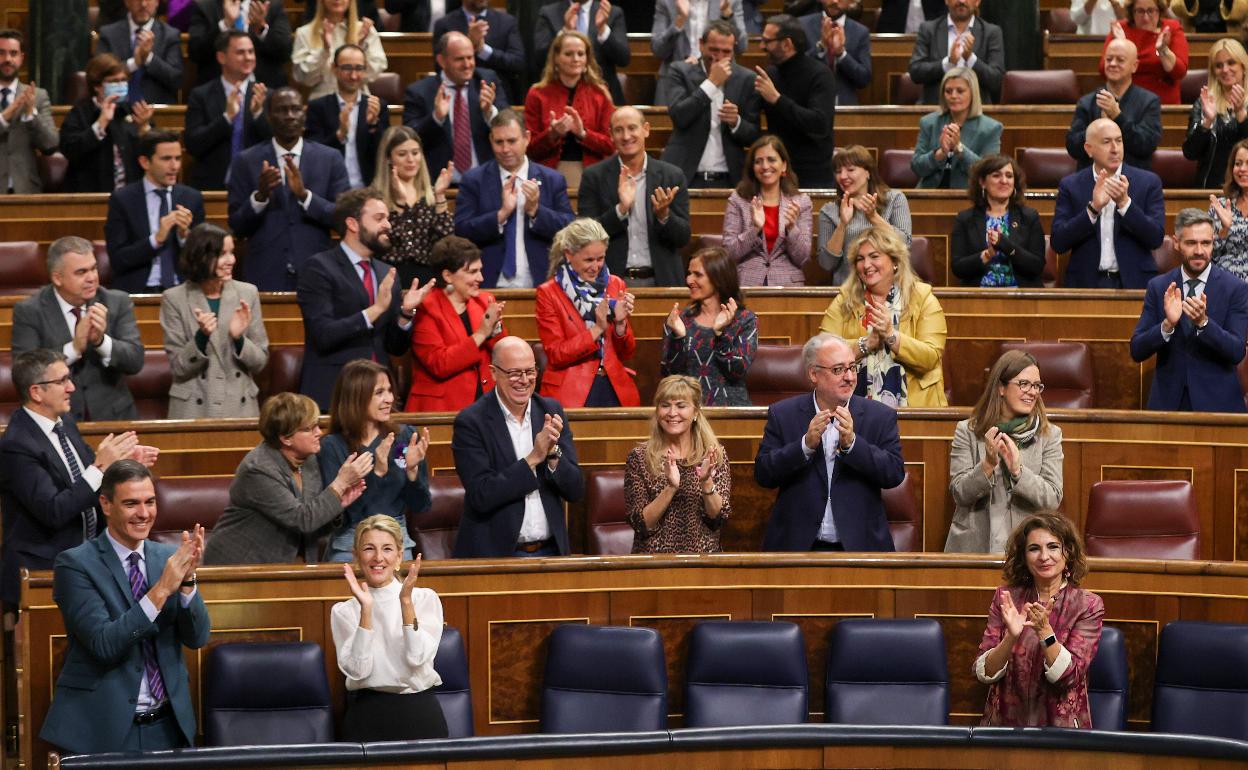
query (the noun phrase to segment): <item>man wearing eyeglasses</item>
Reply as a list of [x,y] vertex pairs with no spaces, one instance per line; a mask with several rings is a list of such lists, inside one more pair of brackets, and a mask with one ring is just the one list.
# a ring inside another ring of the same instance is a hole
[[320,97],[309,102],[305,138],[328,146],[343,154],[351,188],[363,187],[372,184],[378,149],[382,135],[390,123],[388,104],[378,96],[370,94],[365,79],[367,67],[365,51],[356,44],[344,44],[334,52],[333,68],[337,83],[337,92]]
[[903,483],[905,472],[895,411],[886,405],[854,395],[859,367],[852,346],[839,336],[823,333],[812,338],[803,346],[803,359],[814,393],[790,397],[770,406],[763,436],[755,462],[755,480],[763,487],[780,489],[765,532],[764,551],[895,551],[880,492]]
[[158,454],[156,448],[141,446],[134,431],[107,435],[94,451],[84,442],[71,415],[71,396],[76,390],[65,355],[57,350],[39,348],[15,355],[11,376],[23,406],[12,415],[0,442],[0,508],[3,512],[3,546],[0,560],[0,599],[7,605],[16,605],[20,597],[19,568],[51,569],[58,553],[96,536],[103,519],[96,503],[104,470],[116,460],[132,458],[151,466]]
[[584,495],[584,483],[577,461],[572,433],[560,405],[553,399],[534,395],[538,376],[532,347],[524,340],[510,335],[498,341],[493,348],[492,365],[496,386],[456,416],[452,441],[456,470],[465,491],[465,504],[453,553],[456,558],[540,557],[566,555],[570,552],[563,503],[577,501]]

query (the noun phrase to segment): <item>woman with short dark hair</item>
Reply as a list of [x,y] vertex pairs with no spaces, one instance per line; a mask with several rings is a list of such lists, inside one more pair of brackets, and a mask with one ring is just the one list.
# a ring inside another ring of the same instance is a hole
[[950,242],[951,270],[966,286],[989,287],[1041,287],[1045,260],[1044,234],[1038,212],[1023,202],[1026,184],[1024,172],[1017,162],[1007,156],[997,154],[983,157],[971,169],[967,192],[973,206],[958,213],[954,223]]
[[70,109],[60,130],[60,149],[68,161],[64,192],[110,192],[144,177],[137,158],[137,139],[151,128],[152,107],[143,101],[131,101],[128,89],[130,78],[124,63],[112,54],[102,53],[91,58],[86,65],[88,94]]

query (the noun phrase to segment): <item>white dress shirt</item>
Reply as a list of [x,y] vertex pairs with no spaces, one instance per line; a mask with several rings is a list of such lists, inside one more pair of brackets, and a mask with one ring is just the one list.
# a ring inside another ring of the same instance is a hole
[[[527,249],[524,236],[525,230],[529,223],[525,210],[526,200],[522,187],[517,184],[516,208],[512,215],[516,219],[513,237],[515,239],[516,273],[510,280],[500,272],[496,287],[501,288],[531,288],[535,285],[527,257]],[[520,168],[514,173],[523,181],[529,178],[529,161],[526,156]],[[499,166],[500,176],[500,184],[504,187],[511,182],[512,173]],[[499,233],[505,233],[505,222],[499,226]]]
[[[839,441],[838,420],[832,419],[821,436],[821,443],[829,486],[825,493],[826,503],[817,539],[827,543],[837,543],[839,540],[834,520],[830,491],[830,486],[839,450]],[[807,459],[813,456],[815,450],[811,449],[806,443],[804,435],[800,440],[803,453]],[[812,393],[816,414],[822,411],[816,396]]]
[[403,624],[400,600],[402,582],[396,579],[381,588],[367,587],[373,598],[371,630],[360,627],[361,607],[354,597],[334,605],[331,612],[331,630],[336,650],[339,669],[345,675],[347,691],[370,689],[399,694],[413,694],[439,685],[443,682],[433,666],[443,629],[443,611],[438,595],[431,589],[418,586],[412,589],[412,602],[416,617],[416,628]]
[[947,36],[948,44],[946,57],[942,61],[942,69],[946,71],[957,66],[973,68],[978,59],[972,50],[969,55],[955,62],[950,62],[950,54],[952,53],[955,41],[962,35],[971,34],[975,20],[974,16],[968,22],[964,32],[960,33],[952,19],[946,15],[947,25]]
[[1111,26],[1118,19],[1110,0],[1098,0],[1090,13],[1085,10],[1086,0],[1072,0],[1070,11],[1071,19],[1077,26],[1076,34],[1105,36],[1109,34]]
[[[366,101],[368,97],[366,90],[361,90],[356,96],[355,104],[349,114],[348,132],[344,143],[344,159],[347,170],[351,188],[357,188],[365,186],[359,162],[357,143],[357,127],[361,100]],[[347,103],[340,92],[336,92],[339,113],[346,107]]]
[[[617,203],[617,214],[626,221],[628,236],[628,251],[626,268],[643,268],[652,266],[648,240],[648,204],[647,185],[648,155],[644,155],[641,173],[633,176],[636,183],[636,190],[632,206],[627,212],[622,211]],[[620,160],[620,167],[623,172],[628,173],[627,167]]]
[[[1100,258],[1097,270],[1104,271],[1118,271],[1118,266],[1114,241],[1115,219],[1114,214],[1116,204],[1111,198],[1102,209],[1096,220],[1099,226]],[[1124,216],[1132,203],[1129,198],[1127,204],[1116,211]],[[1093,176],[1093,183],[1095,184],[1097,170],[1095,164],[1088,169]],[[1122,167],[1121,163],[1112,176],[1117,177],[1122,177]]]
[[[130,36],[130,40],[134,42],[135,36],[140,29],[154,33],[155,16],[142,25],[136,25],[132,17],[127,13],[127,18]],[[127,72],[132,74],[141,66],[147,63],[138,63],[133,55],[126,60],[125,64]],[[141,98],[141,94],[130,95],[130,99],[134,99]],[[154,48],[148,55],[149,58],[155,55]]]
[[[700,88],[710,99],[709,130],[706,144],[697,168],[697,172],[717,173],[726,173],[729,171],[723,147],[723,139],[719,112],[725,101],[725,95],[723,89],[715,85],[708,77],[700,83]],[[732,127],[734,131],[740,124],[739,116],[737,124]]]
[[[44,434],[60,458],[65,467],[67,474],[72,478],[69,462],[62,449],[60,441],[53,431],[58,422],[50,419],[28,408],[22,407],[28,416],[32,419]],[[71,441],[69,445],[79,468],[82,477],[89,485],[93,491],[98,491],[102,481],[103,472],[94,465],[84,464],[83,460]]]
[[[550,539],[551,534],[539,490],[535,489],[526,495],[524,502],[524,515],[517,543],[541,542]],[[534,448],[531,419],[532,409],[532,401],[527,405],[522,419],[517,419],[502,401],[496,390],[496,398],[503,415],[517,460],[523,460]]]
[[915,34],[919,28],[926,20],[922,0],[910,0],[907,13],[904,30],[905,34]]
[[[1213,264],[1211,259],[1204,269],[1199,275],[1194,277],[1197,282],[1192,291],[1192,296],[1199,297],[1204,295]],[[1181,281],[1178,287],[1183,298],[1189,297],[1188,281],[1194,278],[1184,269],[1180,270]],[[1163,322],[1161,332],[1163,340],[1168,343],[1173,336],[1175,328],[1166,333]],[[1196,327],[1196,333],[1199,335],[1203,327]]]
[[[301,160],[304,141],[302,136],[290,150],[283,148],[275,139],[270,141],[275,152],[276,162],[281,175],[281,184],[286,185],[286,178],[285,155],[290,154],[294,156],[292,160],[295,167],[301,169]],[[253,192],[250,199],[253,210],[257,213],[263,213],[272,197],[262,202],[257,199],[257,192]],[[307,190],[303,199],[298,201],[299,205],[306,211],[312,199],[312,190]]]
[[[343,240],[339,244],[354,268],[357,276],[363,285],[365,271],[369,269],[372,273],[374,292],[374,299],[380,288],[384,273],[379,278],[377,270],[373,269],[372,259],[364,257],[353,250]],[[413,321],[405,318],[400,311],[396,321],[400,329],[409,330]],[[374,325],[364,309],[360,311],[364,318],[367,328],[372,329]]]
[[[67,365],[73,366],[81,356],[74,347],[72,339],[74,335],[77,322],[72,313],[74,306],[69,303],[54,288],[53,293],[61,312],[62,317],[65,321],[71,338],[62,348],[62,352],[65,356]],[[101,365],[107,368],[110,364],[113,345],[113,339],[105,332],[101,344],[95,348],[101,359]],[[81,313],[85,314],[88,310],[90,303],[81,306]]]

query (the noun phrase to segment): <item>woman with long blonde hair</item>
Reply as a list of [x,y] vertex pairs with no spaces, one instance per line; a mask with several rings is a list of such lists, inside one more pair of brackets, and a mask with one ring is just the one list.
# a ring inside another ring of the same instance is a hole
[[649,439],[631,450],[626,463],[625,496],[628,520],[635,531],[633,553],[711,553],[720,551],[720,535],[723,524],[730,514],[731,476],[726,456],[702,410],[701,386],[695,378],[672,374],[660,381],[656,393]]
[[614,108],[611,96],[594,56],[592,44],[582,32],[562,29],[552,41],[541,78],[529,91],[525,100],[525,125],[531,135],[528,150],[529,158],[560,171],[567,179],[569,188],[578,188],[583,168],[614,154],[614,149],[610,135],[610,118]]
[[349,43],[359,46],[365,53],[366,62],[365,81],[369,84],[387,69],[388,62],[377,30],[370,18],[360,20],[356,0],[320,0],[312,20],[297,29],[293,44],[292,59],[292,76],[297,83],[310,89],[307,97],[308,101],[336,92],[337,81],[333,71],[334,54],[340,46]]
[[1182,146],[1184,156],[1199,163],[1193,186],[1199,188],[1216,188],[1223,184],[1225,172],[1235,144],[1248,136],[1248,83],[1245,79],[1248,72],[1248,53],[1239,41],[1231,38],[1223,38],[1212,45],[1209,52],[1208,80],[1191,109],[1186,137]]
[[436,181],[432,182],[419,134],[410,127],[400,125],[388,128],[383,134],[378,151],[374,185],[390,211],[391,247],[385,259],[396,267],[401,285],[410,286],[412,280],[418,277],[422,286],[440,273],[431,256],[434,243],[454,232],[454,223],[447,204],[446,194],[452,180],[453,164],[439,170]]

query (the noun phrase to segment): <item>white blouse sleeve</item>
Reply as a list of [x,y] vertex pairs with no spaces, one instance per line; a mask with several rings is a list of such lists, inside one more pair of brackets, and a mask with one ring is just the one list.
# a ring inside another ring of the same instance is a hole
[[1008,667],[1008,662],[1003,666],[999,672],[992,676],[987,675],[985,670],[986,662],[986,658],[992,650],[987,650],[979,656],[975,662],[974,670],[976,676],[979,681],[985,684],[991,684],[1000,680],[1004,675]]
[[1056,683],[1066,671],[1072,662],[1072,657],[1069,651],[1064,645],[1060,645],[1061,649],[1052,666],[1046,666],[1044,670],[1046,679],[1051,683]]
[[339,670],[350,680],[365,680],[373,671],[373,631],[359,627],[360,613],[360,605],[355,598],[334,604],[331,614],[331,629],[336,651]]
[[414,671],[426,667],[431,667],[439,646],[444,624],[443,612],[439,597],[433,589],[419,588],[413,589],[413,604],[416,614],[416,629],[409,626],[403,627],[406,664]]

